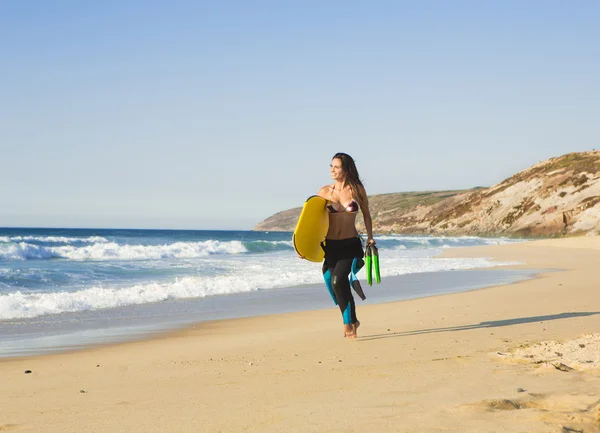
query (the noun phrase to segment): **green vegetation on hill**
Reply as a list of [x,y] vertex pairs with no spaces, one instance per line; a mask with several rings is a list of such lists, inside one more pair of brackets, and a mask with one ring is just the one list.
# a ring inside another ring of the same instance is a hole
[[372,213],[377,211],[382,212],[396,211],[404,213],[409,211],[418,206],[429,206],[437,203],[445,199],[464,193],[477,191],[476,189],[464,190],[436,191],[410,192],[391,193],[383,194],[377,194],[368,198]]

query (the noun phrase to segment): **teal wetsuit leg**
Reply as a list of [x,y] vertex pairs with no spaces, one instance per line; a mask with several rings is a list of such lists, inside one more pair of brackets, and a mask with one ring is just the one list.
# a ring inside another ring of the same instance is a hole
[[328,268],[323,274],[326,286],[335,305],[339,305],[338,304],[333,288],[332,281],[331,272]]

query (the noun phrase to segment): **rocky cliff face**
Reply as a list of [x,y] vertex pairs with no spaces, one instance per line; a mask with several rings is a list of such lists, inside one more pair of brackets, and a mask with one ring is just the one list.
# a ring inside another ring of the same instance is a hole
[[[489,188],[478,188],[466,191],[385,194],[369,197],[376,232],[414,234],[459,235],[481,235],[546,236],[583,234],[600,232],[600,171],[600,151],[568,154],[539,163]],[[254,230],[293,230],[300,212],[299,208],[282,212],[273,216],[256,226]],[[362,228],[362,220],[357,223]]]

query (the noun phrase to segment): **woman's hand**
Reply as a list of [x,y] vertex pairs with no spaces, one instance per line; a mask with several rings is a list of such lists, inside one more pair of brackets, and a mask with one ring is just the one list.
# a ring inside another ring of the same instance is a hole
[[369,238],[367,241],[367,245],[374,246],[376,245],[376,241],[372,238]]

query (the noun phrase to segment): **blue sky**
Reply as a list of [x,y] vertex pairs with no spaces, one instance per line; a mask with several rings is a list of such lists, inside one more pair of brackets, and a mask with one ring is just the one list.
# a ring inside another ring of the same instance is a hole
[[2,150],[0,226],[246,229],[275,212],[298,205],[329,181],[328,165],[333,154],[343,150],[354,157],[369,194],[404,191],[455,189],[492,185],[537,162],[566,153],[600,148],[600,1],[526,1],[268,1],[79,1],[5,0],[0,3],[0,145]]

